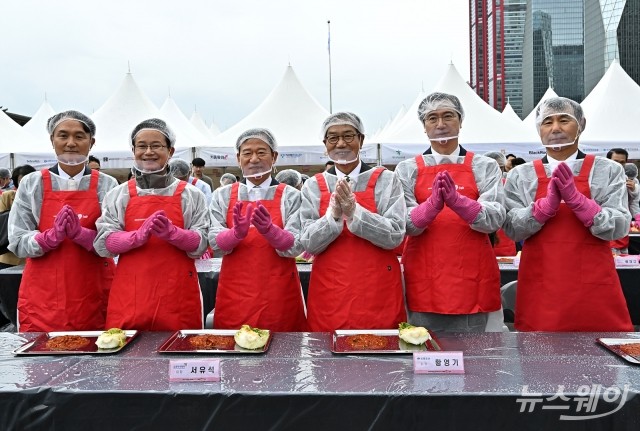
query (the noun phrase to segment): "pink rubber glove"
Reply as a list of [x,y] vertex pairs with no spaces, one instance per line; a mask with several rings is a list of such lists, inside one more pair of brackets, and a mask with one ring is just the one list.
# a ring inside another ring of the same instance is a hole
[[537,200],[534,203],[532,211],[532,215],[538,222],[543,224],[551,218],[555,216],[559,208],[561,200],[561,196],[558,187],[558,179],[552,176],[548,184],[546,197]]
[[249,230],[253,209],[254,208],[252,203],[248,204],[246,212],[243,217],[241,213],[243,202],[240,201],[235,204],[233,212],[233,227],[218,234],[215,240],[220,249],[227,251],[233,250],[247,235]]
[[441,174],[439,171],[434,178],[431,196],[411,211],[410,217],[413,224],[417,227],[423,229],[430,225],[444,207],[444,199],[442,193],[442,185]]
[[442,192],[445,203],[450,208],[463,219],[466,223],[471,224],[476,218],[482,209],[482,207],[480,203],[461,194],[456,190],[456,186],[453,180],[447,171],[444,171],[442,177]]
[[188,252],[192,252],[196,250],[200,244],[201,237],[197,232],[186,229],[176,227],[163,212],[156,217],[157,222],[153,224],[152,229],[153,234],[181,250]]
[[160,214],[165,212],[161,210],[150,215],[137,230],[131,231],[119,231],[113,232],[107,236],[105,243],[106,248],[111,254],[118,255],[124,253],[141,246],[145,244],[151,235],[154,224],[157,223],[157,217]]
[[78,216],[71,206],[65,205],[69,216],[66,228],[66,234],[68,238],[88,251],[94,251],[93,242],[97,234],[97,231],[92,229],[82,227]]
[[289,232],[272,223],[272,219],[267,209],[259,201],[251,219],[251,221],[258,231],[269,243],[273,247],[277,250],[282,251],[290,249],[294,243],[294,236]]
[[35,241],[37,242],[45,253],[50,251],[58,247],[63,242],[66,237],[66,228],[69,219],[69,215],[65,205],[57,214],[55,218],[53,227],[39,233],[34,236]]
[[587,227],[592,226],[594,217],[601,211],[601,207],[593,200],[588,198],[578,191],[575,185],[573,173],[568,165],[564,163],[560,163],[553,173],[559,181],[558,188],[563,199],[567,205],[574,213],[579,220]]

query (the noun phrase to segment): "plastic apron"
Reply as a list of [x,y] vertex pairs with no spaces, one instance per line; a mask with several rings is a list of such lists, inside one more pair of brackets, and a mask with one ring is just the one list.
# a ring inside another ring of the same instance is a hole
[[[385,250],[349,232],[344,221],[342,232],[323,252],[315,256],[311,273],[308,296],[308,320],[310,331],[332,331],[338,329],[397,329],[400,322],[407,321],[402,288],[401,270],[396,253],[392,250]],[[377,168],[372,174],[364,191],[353,192],[359,205],[376,214],[377,209],[374,191],[377,180],[384,168]],[[326,214],[331,193],[322,174],[315,175],[321,193],[319,214]]]
[[[104,326],[105,320],[106,302],[114,273],[114,265],[111,259],[103,258],[66,238],[58,247],[37,258],[27,258],[19,291],[18,308],[19,328],[20,332],[90,330],[101,330]],[[46,169],[41,171],[43,184],[43,199],[38,230],[42,232],[53,227],[55,217],[65,204],[70,205],[79,216],[81,226],[96,230],[95,222],[101,213],[97,190],[99,175],[98,171],[92,171],[89,190],[83,191],[53,191],[50,172]]]
[[[493,250],[496,257],[507,256],[515,256],[517,252],[515,242],[508,237],[504,232],[503,229],[500,229],[496,232],[497,242],[494,246]],[[503,185],[506,181],[506,178],[502,178]]]
[[[107,327],[153,331],[174,331],[184,329],[201,329],[203,325],[202,299],[194,260],[183,251],[152,234],[146,244],[120,255],[108,305]],[[176,227],[183,228],[184,222],[182,212],[181,195],[187,183],[181,180],[173,196],[160,196],[154,195],[138,196],[135,179],[128,181],[130,199],[125,211],[125,231],[136,231],[149,216],[159,209],[163,209],[167,216]]]
[[[223,257],[216,296],[214,320],[214,327],[222,329],[237,329],[243,324],[278,332],[306,331],[306,322],[302,290],[297,270],[295,259],[279,256],[276,251],[255,228],[251,225],[248,235],[234,248],[233,252]],[[284,228],[284,223],[280,209],[282,196],[286,185],[282,183],[277,186],[274,198],[270,200],[259,200],[269,212],[274,225]],[[239,183],[232,183],[226,221],[229,228],[233,227],[233,209],[238,199],[238,191]],[[246,213],[247,201],[242,207],[242,213]]]
[[[519,268],[515,316],[515,328],[522,331],[634,331],[608,242],[593,236],[563,201],[556,215],[547,221],[541,230],[525,240]],[[574,180],[579,192],[590,198],[589,177],[595,157],[591,155],[586,155],[580,173]],[[549,180],[541,160],[535,160],[534,165],[538,179],[538,185],[535,200],[545,197]]]
[[[409,237],[403,258],[407,304],[410,311],[446,314],[470,314],[497,311],[501,306],[499,268],[487,234],[475,231],[451,209],[445,205],[443,209],[421,235]],[[460,194],[474,200],[478,200],[479,194],[472,169],[473,153],[467,151],[463,164],[444,164],[433,166],[426,166],[422,155],[416,156],[418,173],[414,193],[419,204],[431,197],[433,180],[438,172],[448,171],[454,181]]]

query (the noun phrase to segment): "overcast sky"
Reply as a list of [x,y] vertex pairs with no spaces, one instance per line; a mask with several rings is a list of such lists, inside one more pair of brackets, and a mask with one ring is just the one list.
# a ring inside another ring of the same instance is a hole
[[403,106],[409,107],[423,86],[429,92],[446,71],[447,64],[452,61],[466,80],[469,74],[468,0],[256,0],[168,1],[162,0],[50,1],[19,0],[0,2],[0,105],[16,113],[31,116],[41,104],[45,96],[55,110],[76,109],[91,115],[117,90],[130,66],[134,79],[145,94],[160,108],[169,92],[187,118],[196,109],[209,125],[213,119],[221,129],[230,127],[257,107],[278,83],[290,62],[304,87],[328,110],[329,102],[327,39],[327,20],[331,20],[333,111],[350,110],[361,115],[368,133],[374,132]]

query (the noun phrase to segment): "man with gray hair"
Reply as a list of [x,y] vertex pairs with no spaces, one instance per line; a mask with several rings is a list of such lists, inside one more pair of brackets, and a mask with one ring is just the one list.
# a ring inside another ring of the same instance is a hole
[[490,241],[489,234],[498,230],[505,220],[504,195],[501,172],[496,161],[484,156],[474,154],[459,145],[459,135],[464,119],[464,111],[458,98],[454,95],[436,92],[429,95],[419,104],[418,117],[431,144],[425,153],[399,163],[395,172],[403,187],[407,211],[406,221],[408,238],[403,256],[406,292],[410,323],[437,331],[480,332],[494,329],[487,326],[490,313],[501,310],[500,273]]
[[634,331],[609,246],[609,241],[626,236],[631,220],[628,210],[624,171],[621,165],[605,158],[586,155],[578,149],[579,138],[586,124],[581,106],[571,99],[557,97],[543,101],[536,111],[536,126],[547,154],[542,159],[527,163],[509,172],[505,186],[508,214],[503,230],[515,241],[525,240],[518,275],[515,317],[515,328],[521,331]]
[[9,169],[5,168],[0,168],[0,193],[7,190],[11,190],[13,188],[12,186],[11,173]]
[[177,158],[175,159],[172,158],[169,162],[171,173],[174,177],[180,180],[185,181],[191,184],[201,191],[202,191],[205,196],[207,206],[211,204],[212,192],[208,184],[201,180],[190,175],[190,166],[186,161]]
[[293,187],[299,190],[302,188],[302,178],[301,174],[297,171],[292,169],[286,169],[279,172],[276,176],[276,180],[281,183],[284,183]]
[[276,331],[306,331],[306,323],[301,286],[294,258],[303,251],[299,240],[300,222],[299,218],[300,194],[296,189],[273,179],[271,174],[278,156],[276,139],[268,129],[250,129],[241,134],[236,143],[237,159],[244,178],[240,181],[214,190],[210,211],[209,241],[216,254],[223,256],[216,298],[216,305],[213,328],[228,329],[237,328],[244,324]]

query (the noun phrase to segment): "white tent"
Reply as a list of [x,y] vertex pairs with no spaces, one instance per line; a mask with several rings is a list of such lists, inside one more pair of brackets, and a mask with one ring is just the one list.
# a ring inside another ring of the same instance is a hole
[[640,86],[634,82],[618,63],[614,61],[601,80],[581,104],[586,118],[586,125],[585,130],[580,139],[580,147],[583,151],[603,155],[610,149],[614,147],[622,147],[628,151],[631,159],[640,159],[640,135],[637,123],[640,116]]
[[[41,149],[43,142],[50,146],[50,136],[47,129],[47,120],[57,113],[51,106],[47,100],[45,99],[39,108],[29,121],[23,126],[23,130],[29,133],[34,139],[33,144],[39,146],[35,149]],[[24,148],[21,148],[21,151],[28,151]]]
[[[160,109],[161,114],[160,118],[166,121],[176,135],[176,150],[185,148],[190,150],[193,147],[211,144],[211,140],[200,132],[182,112],[173,99],[169,95]],[[192,158],[188,158],[189,162]],[[192,155],[188,154],[189,157]]]
[[403,104],[394,117],[377,133],[369,138],[368,140],[372,142],[379,142],[384,141],[384,137],[392,134],[402,119],[403,119],[407,112],[406,108]]
[[222,133],[220,129],[215,123],[215,121],[213,121],[209,129],[213,134],[215,136],[216,136]]
[[194,111],[190,119],[191,124],[202,134],[211,142],[213,142],[215,135],[212,129],[208,128],[204,121],[197,111]]
[[[11,168],[11,154],[20,148],[31,145],[32,137],[23,130],[24,129],[12,119],[0,108],[0,167]],[[32,165],[36,168],[36,163]]]
[[[216,137],[213,147],[204,147],[196,148],[197,154],[205,160],[208,166],[236,166],[236,157],[235,144],[238,137],[245,131],[252,128],[267,128],[273,133],[278,143],[279,149],[278,165],[299,165],[322,164],[326,162],[325,149],[320,136],[322,123],[330,114],[308,92],[301,84],[291,66],[288,66],[281,81],[255,110],[239,122]],[[376,160],[377,151],[376,145],[367,145],[366,141],[361,156],[366,161]]]
[[507,120],[515,122],[517,124],[522,124],[522,121],[515,111],[513,109],[509,102],[508,101],[502,112],[502,114],[503,118],[507,119]]
[[[454,65],[450,64],[446,73],[433,90],[455,95],[459,98],[465,112],[465,116],[460,133],[460,141],[465,148],[478,153],[483,153],[489,151],[502,151],[512,153],[529,159],[544,150],[534,131],[527,131],[522,125],[509,121],[504,121],[502,114],[494,109],[481,99],[469,86],[460,75]],[[402,160],[425,151],[429,144],[417,115],[417,109],[421,100],[416,100],[394,132],[388,136],[381,142],[382,162],[394,164]]]

